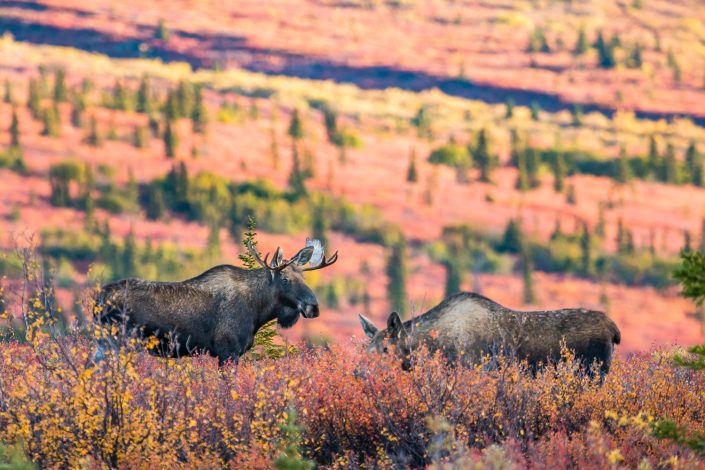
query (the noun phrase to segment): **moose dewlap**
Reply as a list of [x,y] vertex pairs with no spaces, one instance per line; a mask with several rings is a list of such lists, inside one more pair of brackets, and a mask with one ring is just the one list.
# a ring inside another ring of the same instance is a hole
[[603,375],[609,372],[614,346],[620,342],[620,331],[614,322],[603,312],[583,309],[569,309],[523,312],[507,308],[483,296],[473,293],[459,293],[448,298],[424,314],[403,323],[395,311],[389,316],[386,329],[381,331],[363,316],[359,316],[366,335],[371,338],[370,351],[386,352],[389,344],[402,359],[402,368],[411,368],[411,352],[423,344],[432,351],[441,350],[449,361],[453,362],[462,358],[463,362],[476,363],[484,356],[500,353],[526,360],[534,371],[540,365],[559,360],[563,346],[575,353],[576,357],[587,369],[597,362]]

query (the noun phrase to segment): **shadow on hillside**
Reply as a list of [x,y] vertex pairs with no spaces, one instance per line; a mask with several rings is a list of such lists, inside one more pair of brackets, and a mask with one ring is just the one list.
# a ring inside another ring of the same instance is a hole
[[[171,30],[173,39],[169,41],[154,41],[155,27],[137,26],[141,37],[129,36],[118,36],[87,28],[65,28],[9,15],[0,17],[0,33],[10,32],[16,40],[34,43],[72,47],[117,58],[157,58],[167,62],[174,61],[188,62],[193,68],[209,68],[217,66],[234,66],[254,72],[354,84],[364,89],[382,89],[393,87],[416,92],[437,88],[448,95],[494,103],[505,103],[510,97],[515,104],[528,106],[535,102],[544,110],[554,112],[572,108],[573,103],[566,102],[553,95],[517,89],[475,84],[467,80],[434,75],[423,72],[407,70],[384,66],[359,67],[347,65],[323,58],[310,57],[280,49],[262,49],[248,45],[246,38],[240,36],[199,33]],[[42,4],[17,1],[11,1],[11,6],[35,11],[42,15],[67,10]],[[649,119],[673,118],[673,113],[637,112],[637,117]],[[583,112],[599,111],[609,116],[614,115],[614,109],[595,105],[583,105]],[[689,116],[700,125],[705,125],[705,117]],[[90,15],[81,10],[75,10],[77,16]]]

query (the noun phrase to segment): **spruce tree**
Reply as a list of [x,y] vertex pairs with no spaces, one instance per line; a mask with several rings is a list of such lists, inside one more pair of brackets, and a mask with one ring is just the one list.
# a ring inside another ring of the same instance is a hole
[[556,218],[554,225],[554,229],[550,236],[549,240],[554,241],[559,239],[564,236],[563,235],[561,226],[561,222],[559,218]]
[[599,237],[605,237],[605,228],[606,224],[604,203],[598,201],[598,220],[595,229],[595,234]]
[[619,254],[625,254],[627,255],[635,253],[635,247],[633,235],[631,231],[625,228],[622,219],[619,219],[618,222],[617,245],[617,249]]
[[165,154],[168,158],[174,158],[176,155],[176,151],[178,144],[178,140],[175,129],[173,127],[172,121],[168,119],[165,119],[164,128],[163,138]]
[[82,93],[75,93],[72,98],[71,103],[71,113],[70,115],[71,125],[76,128],[80,128],[83,127],[83,114],[86,108],[85,99],[85,95]]
[[192,115],[194,102],[194,88],[192,84],[183,80],[178,83],[175,93],[178,112],[178,117],[189,117]]
[[642,68],[643,62],[642,56],[643,46],[638,41],[633,47],[629,56],[627,63],[628,67],[638,69]]
[[536,302],[533,280],[533,270],[529,243],[522,243],[520,251],[521,258],[520,260],[523,284],[523,303],[530,306]]
[[274,467],[278,470],[307,470],[315,468],[315,462],[304,458],[301,453],[302,428],[296,424],[297,418],[296,409],[292,406],[288,406],[286,414],[286,423],[281,426],[283,437],[279,444],[282,453],[274,460]]
[[58,68],[55,72],[54,89],[53,98],[55,103],[67,102],[68,98],[68,94],[65,81],[65,72],[63,68]]
[[417,135],[421,138],[431,139],[433,133],[432,126],[432,122],[429,110],[425,105],[421,105],[417,111],[416,115],[412,118],[411,123],[417,130]]
[[664,163],[664,168],[662,181],[667,183],[672,184],[678,183],[679,179],[678,172],[678,163],[676,159],[675,150],[673,144],[669,142],[667,145]]
[[581,273],[585,276],[589,276],[592,271],[593,262],[592,251],[592,238],[587,223],[583,223],[583,225],[580,239],[581,255]]
[[403,317],[407,310],[406,277],[407,279],[406,241],[400,233],[398,240],[394,241],[390,248],[390,254],[387,259],[386,272],[388,279],[388,286],[387,293],[391,309],[398,312]]
[[581,104],[574,104],[571,108],[572,125],[575,127],[581,127],[583,123],[582,118],[583,120],[583,112]]
[[42,120],[43,128],[41,132],[42,136],[57,137],[60,135],[60,121],[58,109],[54,106],[48,106],[43,110],[42,115]]
[[659,154],[658,146],[654,135],[651,135],[649,139],[649,146],[647,160],[649,173],[656,179],[658,180],[662,169],[661,158]]
[[588,51],[589,47],[588,41],[584,26],[581,26],[579,30],[574,51],[574,55],[580,55],[584,54]]
[[552,51],[551,50],[547,40],[543,28],[537,27],[531,34],[527,48],[527,52],[531,53],[536,52],[548,53]]
[[305,183],[305,175],[301,168],[301,165],[299,159],[298,150],[295,142],[292,148],[293,154],[293,162],[291,171],[288,180],[288,185],[290,190],[297,198],[304,196],[308,193]]
[[685,230],[683,231],[684,241],[684,242],[682,250],[685,251],[692,251],[692,240],[690,232],[691,231]]
[[317,204],[312,205],[311,224],[311,230],[313,238],[320,240],[324,248],[328,246],[328,232],[330,228],[329,220],[326,216],[325,206],[322,201]]
[[462,275],[459,261],[456,256],[451,256],[443,262],[446,272],[445,296],[447,297],[456,293],[460,292],[462,281]]
[[604,40],[602,30],[598,34],[595,46],[598,54],[598,63],[601,68],[614,68],[616,64],[615,50],[617,43],[614,42],[614,38],[609,43]]
[[99,133],[98,128],[97,120],[95,116],[96,115],[92,115],[89,121],[89,128],[88,133],[84,140],[86,144],[94,147],[98,147],[102,145],[102,139]]
[[539,103],[536,101],[532,101],[530,108],[531,118],[534,121],[539,121],[540,119],[540,113],[541,109]]
[[619,157],[614,162],[616,168],[614,171],[614,179],[617,183],[621,184],[625,184],[629,182],[632,178],[632,173],[630,164],[628,159],[626,155],[626,151],[623,146],[620,151]]
[[14,102],[13,91],[12,82],[10,82],[7,78],[4,83],[4,92],[3,99],[4,103],[12,105]]
[[701,188],[705,183],[705,174],[703,160],[703,156],[699,153],[695,143],[695,141],[691,141],[686,151],[685,158],[685,165],[690,183]]
[[567,165],[564,156],[562,152],[557,152],[552,166],[553,173],[554,179],[554,190],[559,193],[563,191],[565,178],[567,174]]
[[334,110],[327,106],[323,110],[324,123],[326,130],[327,137],[329,142],[338,145],[340,142],[339,135],[339,131],[337,123],[337,114]]
[[179,105],[177,96],[175,91],[171,90],[167,95],[163,106],[163,110],[164,118],[169,121],[177,119],[181,117],[179,114]]
[[152,138],[159,138],[161,135],[161,131],[159,122],[158,118],[154,115],[150,115],[148,119],[148,127]]
[[85,225],[88,230],[93,226],[93,215],[95,207],[95,203],[93,195],[95,188],[95,179],[92,167],[86,163],[83,170],[83,179],[81,183],[80,197],[81,203],[85,212]]
[[289,176],[288,183],[289,187],[293,194],[299,197],[307,194],[307,190],[305,186],[305,180],[306,176],[301,167],[298,148],[298,143],[304,136],[304,130],[302,121],[298,109],[294,109],[288,130],[288,134],[292,139],[292,168]]
[[169,207],[176,212],[189,213],[190,209],[189,196],[189,178],[187,168],[182,160],[178,165],[174,165],[167,175],[163,188]]
[[575,205],[577,202],[577,197],[575,191],[575,187],[573,184],[569,184],[566,189],[566,201],[568,204]]
[[530,190],[530,183],[529,178],[528,167],[526,159],[526,151],[520,151],[516,154],[517,158],[517,165],[518,173],[517,177],[516,188],[523,192]]
[[136,112],[146,114],[151,114],[153,110],[151,98],[151,92],[148,77],[144,74],[141,79],[139,87],[136,96]]
[[12,113],[11,122],[9,130],[10,136],[10,147],[17,149],[20,147],[20,136],[19,121],[16,108],[13,106]]
[[514,219],[510,219],[505,230],[500,244],[498,248],[501,252],[518,253],[521,249],[524,239],[520,223]]
[[537,150],[532,147],[527,147],[525,151],[526,165],[526,170],[528,182],[530,188],[536,188],[541,186],[541,182],[539,177],[540,163],[540,157]]
[[514,113],[514,101],[511,97],[506,100],[505,105],[506,109],[505,110],[505,119],[510,119],[513,117]]
[[[267,358],[275,359],[279,358],[296,349],[290,346],[276,344],[274,340],[277,335],[276,320],[273,320],[260,328],[257,332],[254,339],[254,346],[249,355],[256,359]],[[247,227],[242,239],[242,245],[245,249],[243,253],[238,256],[245,269],[256,269],[260,266],[250,251],[248,246],[252,246],[257,251],[257,244],[255,228],[256,224],[255,218],[252,215],[248,216]]]
[[112,109],[121,110],[125,111],[129,110],[129,102],[128,91],[120,79],[116,79],[113,89],[112,94],[112,101],[111,105]]
[[147,187],[146,208],[146,215],[149,220],[160,220],[166,211],[166,205],[162,188],[157,183],[152,183]]
[[292,114],[288,132],[292,139],[296,142],[300,141],[304,136],[304,129],[300,114],[298,109],[294,109]]
[[487,134],[485,129],[481,129],[478,135],[476,144],[473,153],[472,151],[473,158],[480,170],[480,180],[484,182],[491,182],[491,175],[497,164],[497,157],[490,153],[489,144]]
[[519,153],[523,151],[521,141],[518,133],[516,129],[512,128],[510,131],[510,165],[514,167],[518,168],[519,160]]
[[38,120],[41,116],[41,94],[39,80],[32,78],[29,81],[27,105],[33,118]]
[[409,164],[407,171],[407,176],[406,180],[410,183],[416,183],[418,180],[418,174],[416,165],[416,154],[415,149],[412,149],[410,157]]
[[205,133],[208,122],[208,112],[204,102],[202,89],[199,85],[195,90],[194,95],[194,101],[191,116],[193,132],[198,133]]
[[243,253],[239,255],[239,258],[246,269],[257,269],[259,266],[256,259],[250,251],[248,247],[252,246],[257,252],[257,244],[255,228],[256,224],[254,217],[250,215],[248,217],[247,228],[243,236],[242,245],[245,249]]

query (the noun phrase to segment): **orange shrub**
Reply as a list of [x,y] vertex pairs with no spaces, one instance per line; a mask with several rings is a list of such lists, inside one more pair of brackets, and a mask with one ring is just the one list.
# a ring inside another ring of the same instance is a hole
[[0,442],[23,444],[29,456],[43,467],[90,466],[153,467],[157,466],[267,468],[282,451],[280,443],[288,405],[296,408],[303,431],[301,446],[305,456],[324,466],[344,468],[364,466],[412,466],[487,465],[498,460],[537,468],[599,468],[621,464],[635,467],[645,460],[656,466],[669,461],[692,467],[705,465],[695,454],[650,436],[650,424],[654,418],[671,418],[693,429],[703,425],[705,377],[676,367],[662,354],[643,354],[616,360],[603,384],[577,372],[571,357],[533,377],[520,365],[500,359],[500,367],[488,367],[488,362],[471,369],[447,366],[441,357],[420,353],[413,372],[403,372],[393,357],[372,358],[352,347],[310,351],[275,360],[245,361],[238,366],[219,370],[213,358],[170,360],[149,356],[134,340],[93,369],[85,367],[91,346],[85,338],[36,335],[31,344],[0,343]]

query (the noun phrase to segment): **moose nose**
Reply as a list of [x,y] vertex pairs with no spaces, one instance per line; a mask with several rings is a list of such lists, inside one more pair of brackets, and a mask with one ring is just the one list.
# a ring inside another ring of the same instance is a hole
[[304,317],[307,318],[315,318],[319,316],[319,308],[318,304],[310,304],[305,307],[305,308],[304,312],[302,312]]

